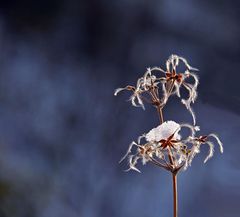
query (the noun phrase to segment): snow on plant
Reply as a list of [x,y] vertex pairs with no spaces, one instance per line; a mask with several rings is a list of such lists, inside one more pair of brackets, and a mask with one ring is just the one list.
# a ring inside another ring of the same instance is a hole
[[[199,71],[191,66],[190,65],[185,58],[172,54],[166,62],[166,71],[159,67],[148,68],[144,75],[137,80],[136,86],[128,85],[125,87],[116,89],[114,94],[115,96],[120,92],[124,90],[130,91],[132,94],[129,99],[133,106],[145,109],[145,104],[150,104],[156,108],[160,121],[160,125],[152,129],[147,133],[139,136],[137,142],[133,141],[129,146],[127,152],[120,161],[127,159],[130,167],[125,171],[133,170],[140,172],[137,166],[138,162],[141,161],[143,165],[147,163],[151,163],[172,173],[173,181],[174,211],[174,217],[177,217],[177,175],[179,171],[187,169],[191,164],[194,157],[199,153],[202,145],[209,145],[209,152],[204,161],[205,164],[213,155],[214,151],[214,142],[218,144],[221,153],[223,153],[223,147],[222,143],[216,134],[212,133],[208,135],[196,135],[200,132],[200,127],[196,125],[196,119],[191,104],[194,103],[197,97],[198,77],[193,71]],[[169,98],[174,95],[180,98],[182,103],[190,113],[193,119],[193,124],[183,123],[177,123],[171,120],[167,121],[164,121],[162,109],[166,106]],[[188,93],[188,98],[182,98],[181,93],[182,88],[186,89]],[[182,129],[188,129],[189,134],[184,139],[181,135]],[[182,62],[186,69],[182,72],[178,72],[178,66]]]

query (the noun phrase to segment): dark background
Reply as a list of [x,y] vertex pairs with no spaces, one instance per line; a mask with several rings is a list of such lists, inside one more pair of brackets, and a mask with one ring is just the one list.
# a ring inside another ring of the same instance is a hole
[[[114,89],[127,84],[134,84],[149,66],[164,66],[165,60],[173,53],[181,55],[188,59],[191,65],[200,69],[199,101],[194,106],[198,121],[203,133],[217,132],[224,143],[225,153],[221,156],[217,147],[214,158],[204,165],[203,160],[208,149],[203,147],[201,154],[197,156],[190,168],[179,175],[179,217],[239,217],[240,185],[240,144],[239,140],[240,126],[240,84],[239,60],[240,52],[240,1],[214,0],[210,1],[196,0],[155,0],[151,1],[137,0],[87,1],[67,0],[17,1],[9,0],[0,2],[0,217],[163,217],[172,216],[172,190],[170,174],[149,165],[141,167],[142,175],[132,171],[125,174],[126,163],[119,165],[118,162],[127,149],[129,143],[143,133],[158,125],[158,121],[155,111],[148,106],[146,111],[130,106],[127,93],[123,93],[117,98],[113,96]],[[192,121],[190,116],[176,98],[171,100],[164,118],[179,121]]]

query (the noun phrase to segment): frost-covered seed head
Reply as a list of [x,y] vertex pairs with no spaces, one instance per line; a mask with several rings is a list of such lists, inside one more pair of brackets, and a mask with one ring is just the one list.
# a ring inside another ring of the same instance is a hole
[[[114,93],[115,97],[120,91],[127,90],[132,93],[129,100],[133,106],[145,109],[145,104],[147,103],[157,108],[160,119],[163,123],[138,138],[138,142],[133,142],[131,143],[127,152],[121,160],[128,158],[129,168],[127,171],[132,170],[139,172],[141,171],[136,167],[139,160],[144,164],[149,162],[166,169],[175,172],[182,168],[187,169],[191,164],[194,158],[200,151],[201,146],[205,144],[209,146],[209,152],[204,161],[205,164],[214,154],[214,142],[216,142],[219,146],[221,154],[223,151],[223,147],[222,143],[216,134],[210,134],[206,136],[202,136],[196,137],[197,132],[201,129],[196,125],[196,119],[195,114],[192,108],[192,104],[196,101],[198,95],[197,90],[199,83],[199,77],[192,71],[198,71],[198,69],[191,67],[187,60],[180,56],[176,55],[171,55],[166,62],[166,70],[158,67],[147,68],[146,72],[137,81],[136,86],[127,85],[125,88],[117,88]],[[168,121],[164,122],[161,113],[167,103],[169,98],[175,95],[180,98],[181,102],[186,108],[191,115],[193,120],[193,125],[188,123],[180,124],[173,121]],[[181,130],[184,128],[188,128],[189,135],[184,138],[181,134]],[[183,98],[181,92],[182,88],[186,90],[188,94],[187,98]],[[181,67],[181,71],[179,71],[179,64],[183,64],[185,69]]]

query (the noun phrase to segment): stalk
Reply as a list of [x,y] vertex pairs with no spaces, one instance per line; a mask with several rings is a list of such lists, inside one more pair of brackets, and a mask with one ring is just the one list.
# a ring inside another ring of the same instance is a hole
[[177,217],[178,215],[178,199],[177,184],[177,174],[173,173],[172,173],[173,189],[173,203],[174,215],[172,216]]
[[157,110],[159,118],[160,123],[161,125],[164,121],[163,116],[162,108],[159,107],[161,106],[157,106]]
[[[178,200],[177,183],[177,172],[172,172],[172,178],[173,194],[173,217],[177,217],[178,215]],[[163,123],[164,121],[163,115],[162,108],[161,109],[159,105],[157,108],[158,115],[160,120],[160,123]],[[170,148],[168,149],[169,155],[168,153],[169,160],[172,166],[174,164],[173,159]]]

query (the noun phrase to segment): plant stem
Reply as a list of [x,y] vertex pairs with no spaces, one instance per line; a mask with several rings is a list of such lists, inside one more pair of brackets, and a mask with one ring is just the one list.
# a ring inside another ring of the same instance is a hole
[[177,184],[177,174],[173,173],[172,173],[173,189],[173,201],[174,217],[177,217],[178,215],[178,199]]
[[[177,172],[172,172],[173,191],[173,203],[174,217],[177,217],[178,215],[178,204],[177,187]],[[159,105],[157,108],[157,110],[161,125],[164,122],[162,109]],[[168,154],[169,160],[172,166],[173,165],[174,165],[173,157],[172,156],[171,150],[172,149],[168,148]]]
[[157,110],[159,118],[161,124],[164,122],[162,108],[159,106],[157,106]]

